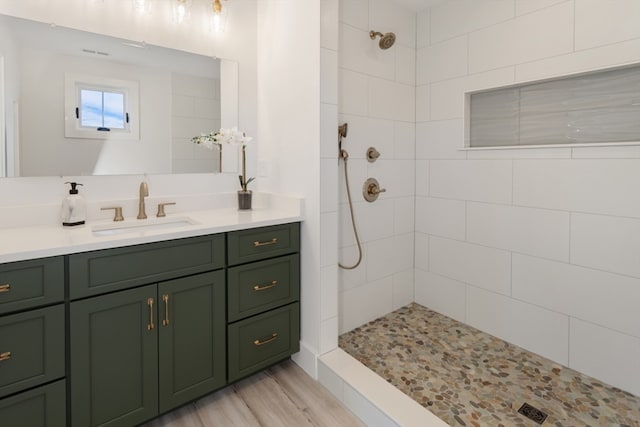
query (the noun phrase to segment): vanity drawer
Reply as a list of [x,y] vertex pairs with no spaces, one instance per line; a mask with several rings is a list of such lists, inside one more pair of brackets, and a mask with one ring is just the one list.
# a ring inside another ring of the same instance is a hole
[[224,234],[206,236],[140,245],[69,255],[69,291],[71,300],[147,284],[217,269],[224,267],[225,248],[224,241]]
[[64,305],[59,305],[0,318],[0,397],[21,391],[65,376],[65,358]]
[[299,300],[300,264],[298,253],[287,256],[281,257],[234,267],[228,269],[227,291],[228,305],[227,309],[228,319],[231,322],[263,312]]
[[55,257],[34,260],[14,262],[0,265],[0,314],[32,308],[62,301],[64,297],[64,257]]
[[228,381],[232,382],[258,371],[286,358],[299,351],[299,303],[295,303],[228,325]]
[[59,381],[0,400],[0,419],[5,426],[35,427],[41,427],[50,426],[54,427],[66,425],[66,403],[65,380],[59,380]]
[[287,224],[232,232],[228,233],[228,265],[235,265],[244,263],[292,253],[299,251],[300,243],[300,227],[299,223]]

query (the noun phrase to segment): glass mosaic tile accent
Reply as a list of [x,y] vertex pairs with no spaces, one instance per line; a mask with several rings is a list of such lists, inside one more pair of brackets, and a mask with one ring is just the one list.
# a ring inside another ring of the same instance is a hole
[[626,142],[640,142],[640,66],[603,71],[469,94],[469,138],[471,147],[489,147]]

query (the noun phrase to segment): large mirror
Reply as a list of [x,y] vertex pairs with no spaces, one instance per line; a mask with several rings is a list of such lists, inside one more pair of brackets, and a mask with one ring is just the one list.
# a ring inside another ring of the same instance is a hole
[[166,48],[0,15],[0,131],[0,176],[33,176],[98,175],[156,173],[208,173],[221,171],[222,155],[216,145],[212,149],[190,142],[193,136],[237,125],[238,93],[237,63]]

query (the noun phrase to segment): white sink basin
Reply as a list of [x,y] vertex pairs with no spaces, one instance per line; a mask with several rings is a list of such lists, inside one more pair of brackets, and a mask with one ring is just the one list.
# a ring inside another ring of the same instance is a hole
[[153,231],[166,229],[177,228],[193,225],[197,225],[199,223],[184,215],[180,217],[157,218],[142,220],[132,220],[128,222],[116,222],[108,224],[93,225],[92,230],[93,234],[97,236],[104,236],[138,232]]

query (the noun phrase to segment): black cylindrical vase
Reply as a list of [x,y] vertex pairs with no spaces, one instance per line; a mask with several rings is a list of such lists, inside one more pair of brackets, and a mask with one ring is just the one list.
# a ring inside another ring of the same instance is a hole
[[244,191],[239,189],[238,194],[238,209],[241,210],[248,210],[252,208],[252,191],[250,190]]

